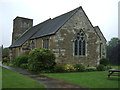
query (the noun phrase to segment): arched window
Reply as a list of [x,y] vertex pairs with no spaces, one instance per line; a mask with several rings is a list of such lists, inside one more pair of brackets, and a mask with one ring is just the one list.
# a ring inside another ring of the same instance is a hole
[[31,49],[35,49],[35,44],[33,40],[31,43]]
[[85,33],[81,30],[80,32],[76,34],[74,42],[74,55],[77,56],[75,55],[80,56],[82,56],[80,55],[85,56],[86,54],[86,38]]

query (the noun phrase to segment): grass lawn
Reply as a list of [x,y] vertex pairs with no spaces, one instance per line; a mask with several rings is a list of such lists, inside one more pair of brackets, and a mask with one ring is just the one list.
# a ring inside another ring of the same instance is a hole
[[76,84],[87,88],[118,88],[118,83],[120,83],[120,77],[116,76],[112,76],[109,78],[107,77],[108,71],[97,71],[95,72],[85,72],[71,73],[53,73],[43,74],[45,75],[53,78],[62,80]]
[[17,73],[4,68],[2,68],[2,88],[45,88],[42,84],[38,83],[38,82],[27,77]]

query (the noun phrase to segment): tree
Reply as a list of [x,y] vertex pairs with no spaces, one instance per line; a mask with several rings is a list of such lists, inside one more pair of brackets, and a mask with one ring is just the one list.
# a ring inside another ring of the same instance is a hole
[[9,55],[9,48],[3,48],[2,53],[2,55],[8,57]]
[[105,58],[103,58],[100,60],[100,64],[101,64],[105,66],[109,65],[109,60]]
[[118,49],[120,49],[120,39],[118,38],[113,38],[108,42],[107,49],[107,58],[109,58],[110,62],[110,64],[112,64],[116,65],[120,64],[119,62],[119,58],[120,52],[119,54]]
[[116,37],[112,38],[108,43],[108,46],[112,48],[117,46],[120,41],[119,38],[114,38]]
[[2,59],[2,52],[3,46],[0,46],[0,62]]

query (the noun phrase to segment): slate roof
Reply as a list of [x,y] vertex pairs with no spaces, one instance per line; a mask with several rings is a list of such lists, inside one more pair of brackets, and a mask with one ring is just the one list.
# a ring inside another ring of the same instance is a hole
[[55,34],[60,28],[61,27],[75,14],[78,9],[78,8],[72,11],[62,15],[50,20],[48,23],[35,34],[29,39],[32,39],[39,38],[40,37],[48,35]]
[[10,46],[10,48],[17,47],[18,47],[24,44],[27,40],[32,39],[39,38],[45,36],[55,34],[68,20],[82,7],[78,7],[80,8],[77,8],[69,12],[64,14],[52,19],[50,19],[46,21],[44,21],[44,22],[37,25],[27,30],[17,41]]

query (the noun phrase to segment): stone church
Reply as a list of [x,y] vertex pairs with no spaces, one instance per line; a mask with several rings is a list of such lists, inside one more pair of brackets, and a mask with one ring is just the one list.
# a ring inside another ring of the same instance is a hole
[[94,27],[87,16],[82,7],[78,7],[78,8],[56,17],[52,19],[51,18],[43,22],[42,22],[37,25],[33,26],[33,19],[31,19],[20,17],[16,17],[13,21],[13,26],[12,41],[12,45],[8,48],[10,48],[10,56],[11,60],[15,58],[15,57],[25,53],[33,49],[38,48],[43,48],[48,49],[53,51],[56,57],[56,60],[55,60],[57,64],[82,64],[86,66],[95,66],[99,64],[99,60],[106,57],[106,40],[101,31],[100,32],[100,28],[97,26]]

